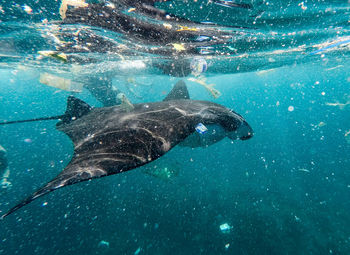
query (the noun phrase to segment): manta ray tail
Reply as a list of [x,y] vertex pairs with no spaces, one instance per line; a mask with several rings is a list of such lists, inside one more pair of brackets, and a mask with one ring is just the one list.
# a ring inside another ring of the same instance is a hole
[[62,120],[57,124],[64,123],[68,123],[88,113],[88,112],[93,108],[83,101],[73,96],[69,96],[67,100],[67,108],[65,114],[61,115],[46,117],[37,118],[24,120],[8,121],[4,122],[0,122],[0,125],[5,125],[10,124],[21,123],[38,121],[47,120],[53,120],[58,119]]

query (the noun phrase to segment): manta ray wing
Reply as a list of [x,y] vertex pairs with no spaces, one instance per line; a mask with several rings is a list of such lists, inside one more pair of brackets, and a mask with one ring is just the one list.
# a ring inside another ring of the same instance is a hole
[[73,116],[73,121],[69,119],[63,120],[56,125],[57,129],[68,135],[74,144],[74,153],[72,159],[65,169],[56,177],[11,209],[0,218],[2,219],[25,205],[46,194],[59,188],[92,179],[119,173],[133,169],[158,159],[194,131],[194,125],[198,120],[190,116],[186,117],[174,107],[171,101],[180,98],[188,98],[188,92],[182,83],[177,83],[169,94],[173,95],[165,101],[146,104],[136,104],[133,112],[126,112],[121,107],[91,108],[82,101],[75,101],[73,97],[68,99],[68,108],[74,102],[78,108],[84,109],[83,113]]

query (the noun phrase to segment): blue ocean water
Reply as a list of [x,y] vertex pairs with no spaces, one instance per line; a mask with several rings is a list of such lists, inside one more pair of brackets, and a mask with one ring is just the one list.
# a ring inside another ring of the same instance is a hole
[[[145,56],[142,49],[129,60],[144,61],[146,68],[121,68],[125,60],[99,52],[68,52],[71,46],[58,49],[70,56],[88,57],[92,62],[77,63],[63,62],[56,58],[40,59],[39,50],[57,50],[57,45],[41,35],[52,29],[36,25],[46,18],[50,22],[57,19],[59,4],[46,3],[40,10],[37,2],[16,3],[7,0],[2,6],[0,72],[0,121],[28,119],[62,114],[66,107],[66,99],[72,92],[39,83],[40,74],[47,72],[74,81],[82,79],[89,73],[99,76],[113,75],[113,85],[124,92],[133,103],[161,101],[179,79],[184,79],[192,99],[209,100],[233,109],[244,116],[254,130],[254,138],[244,141],[232,141],[225,139],[207,148],[194,148],[176,147],[159,160],[161,164],[178,170],[178,175],[166,180],[145,173],[143,168],[62,188],[34,201],[0,222],[0,254],[235,254],[350,254],[350,201],[349,155],[350,151],[349,84],[350,80],[349,59],[349,3],[345,1],[312,1],[281,3],[277,1],[245,2],[253,7],[238,11],[229,4],[243,1],[215,1],[215,5],[206,5],[206,1],[189,2],[183,7],[184,1],[172,1],[173,6],[166,6],[161,2],[157,7],[197,22],[204,20],[200,10],[211,7],[208,20],[226,27],[225,20],[232,25],[254,27],[244,29],[239,42],[228,45],[239,50],[235,53],[227,54],[221,44],[212,54],[188,53],[180,57],[191,59],[199,56],[207,60],[208,70],[199,77],[190,74],[183,77],[174,77],[148,65],[150,61],[168,59],[168,55]],[[66,166],[72,157],[73,145],[68,137],[54,128],[57,120],[0,126],[0,144],[7,150],[12,188],[1,190],[0,203],[1,214],[54,177]],[[86,89],[74,95],[96,107],[103,105]],[[194,79],[213,85],[222,95],[213,99],[211,92]],[[22,11],[25,3],[32,8],[32,15]],[[231,227],[228,233],[221,231],[220,226],[226,223]],[[96,30],[109,38],[111,32]],[[197,11],[191,14],[186,8],[191,6]],[[250,18],[257,21],[256,28],[249,22]],[[260,10],[261,5],[276,8]],[[271,37],[271,31],[278,31],[277,37]],[[263,26],[269,20],[269,29]],[[108,248],[100,242],[108,242]],[[299,17],[301,11],[308,12]],[[310,22],[313,18],[319,22]]]

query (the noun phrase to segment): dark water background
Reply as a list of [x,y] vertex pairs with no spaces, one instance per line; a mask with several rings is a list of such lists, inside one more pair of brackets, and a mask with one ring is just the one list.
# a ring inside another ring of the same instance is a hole
[[[350,156],[350,146],[345,135],[350,129],[350,104],[344,107],[332,106],[326,103],[347,103],[350,99],[349,89],[350,75],[347,43],[337,54],[325,52],[311,60],[292,65],[282,62],[280,68],[258,73],[257,68],[251,72],[232,74],[212,74],[208,79],[223,95],[214,101],[224,105],[243,115],[256,132],[251,140],[232,142],[226,139],[205,149],[176,147],[161,159],[162,163],[179,169],[179,175],[167,181],[147,175],[140,169],[63,188],[33,202],[0,222],[0,254],[136,254],[290,254],[350,254]],[[72,155],[73,147],[68,137],[55,129],[55,121],[49,121],[0,127],[0,144],[7,149],[13,187],[0,193],[0,211],[4,212],[14,204],[59,173],[69,161]],[[37,72],[16,66],[2,58],[2,62],[6,68],[0,69],[0,120],[12,120],[54,115],[63,113],[68,92],[45,86],[39,83]],[[142,99],[136,98],[126,90],[122,81],[118,78],[113,80],[114,85],[122,89],[134,103],[161,100],[179,78],[141,73],[142,80],[147,80],[147,86],[140,85],[136,88]],[[192,99],[214,100],[203,87],[196,83],[186,81]],[[92,105],[102,106],[85,90],[77,96]],[[232,228],[230,233],[221,233],[219,226],[227,222]],[[101,240],[109,241],[109,248],[98,247]],[[344,1],[333,1],[328,4],[344,5]],[[298,23],[291,23],[283,28],[297,27]],[[348,34],[345,22],[341,33]],[[336,39],[331,36],[324,41]]]

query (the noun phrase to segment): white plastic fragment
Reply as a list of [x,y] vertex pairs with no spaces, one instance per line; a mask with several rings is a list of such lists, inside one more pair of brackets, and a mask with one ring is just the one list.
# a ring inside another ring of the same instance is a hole
[[221,232],[225,234],[230,233],[231,228],[233,228],[227,223],[223,223],[225,224],[221,224],[220,227]]
[[141,249],[141,247],[137,247],[139,248],[135,251],[134,255],[138,255],[140,253]]
[[101,240],[98,245],[99,248],[109,248],[109,242],[107,241]]
[[81,92],[83,87],[83,84],[75,82],[73,82],[69,79],[64,78],[60,77],[47,73],[41,73],[40,76],[39,82],[45,85],[57,88],[68,91],[77,92]]

